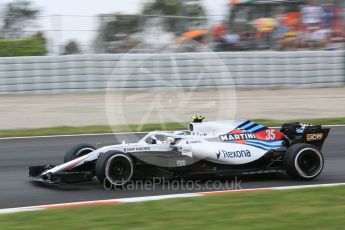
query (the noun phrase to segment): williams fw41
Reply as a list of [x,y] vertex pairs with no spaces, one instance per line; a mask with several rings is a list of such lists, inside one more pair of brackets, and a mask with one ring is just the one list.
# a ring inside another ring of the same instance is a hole
[[136,143],[125,143],[97,148],[88,144],[78,144],[66,153],[63,164],[56,166],[51,165],[45,166],[34,166],[29,168],[30,178],[34,181],[50,184],[60,184],[92,181],[95,176],[103,184],[106,180],[117,186],[122,186],[134,179],[155,177],[168,178],[180,178],[199,175],[218,175],[222,176],[274,172],[285,172],[293,178],[299,180],[312,180],[320,174],[324,165],[324,160],[321,150],[330,130],[319,125],[312,125],[297,123],[288,123],[283,125],[279,131],[264,126],[251,121],[216,121],[204,122],[197,117],[189,124],[188,131],[179,131],[171,132],[155,131],[149,133]]

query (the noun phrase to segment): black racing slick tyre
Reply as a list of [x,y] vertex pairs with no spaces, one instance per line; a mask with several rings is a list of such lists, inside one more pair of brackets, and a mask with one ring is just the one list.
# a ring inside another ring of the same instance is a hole
[[131,157],[127,154],[119,151],[112,151],[102,154],[97,160],[95,169],[96,175],[101,184],[108,182],[115,186],[122,186],[131,180],[134,172],[134,164]]
[[299,143],[289,147],[284,156],[283,163],[285,169],[289,176],[295,179],[302,180],[311,180],[315,178],[322,172],[324,165],[324,159],[322,154],[320,150],[316,147],[312,145],[303,143]]
[[65,154],[64,159],[64,163],[68,162],[77,158],[85,155],[97,149],[93,146],[88,144],[79,144],[73,147]]

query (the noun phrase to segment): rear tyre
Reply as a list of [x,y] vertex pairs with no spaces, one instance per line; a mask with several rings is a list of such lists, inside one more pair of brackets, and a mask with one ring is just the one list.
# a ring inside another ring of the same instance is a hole
[[322,172],[324,165],[324,159],[322,154],[320,150],[316,147],[312,145],[303,143],[299,143],[289,147],[285,154],[283,162],[285,169],[289,176],[295,179],[302,180],[311,180],[315,178]]
[[68,162],[75,159],[85,155],[97,149],[93,146],[88,144],[79,144],[73,147],[65,154],[64,159],[64,163]]
[[122,152],[116,151],[111,151],[105,153],[98,158],[95,169],[96,175],[100,183],[110,182],[113,186],[124,186],[127,182],[131,180],[134,172],[134,165],[132,160],[130,156]]

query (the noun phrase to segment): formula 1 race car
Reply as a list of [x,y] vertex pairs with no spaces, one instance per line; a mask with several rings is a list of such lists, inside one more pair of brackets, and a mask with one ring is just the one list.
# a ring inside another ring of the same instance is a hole
[[324,142],[330,130],[319,125],[312,125],[297,123],[288,123],[283,125],[279,131],[250,121],[217,121],[203,122],[203,117],[195,116],[194,121],[189,124],[188,131],[165,132],[161,131],[150,132],[136,143],[125,143],[103,147],[97,149],[89,144],[79,144],[67,152],[64,158],[64,163],[58,166],[51,165],[29,167],[30,178],[34,181],[50,184],[58,184],[84,182],[90,181],[96,176],[101,183],[107,181],[116,186],[122,186],[132,180],[139,178],[159,177],[164,178],[181,178],[198,175],[218,175],[222,176],[284,171],[294,179],[303,180],[310,180],[316,178],[322,171],[324,164],[324,160],[321,150]]

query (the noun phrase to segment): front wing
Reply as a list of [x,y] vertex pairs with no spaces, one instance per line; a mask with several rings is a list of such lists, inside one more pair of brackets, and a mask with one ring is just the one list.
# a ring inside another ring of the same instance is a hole
[[42,173],[55,166],[51,165],[47,165],[45,166],[33,166],[29,167],[29,176],[32,181],[41,183],[50,184],[62,184],[73,183],[88,182],[92,180],[93,174],[90,172],[62,172],[54,174],[44,174]]

